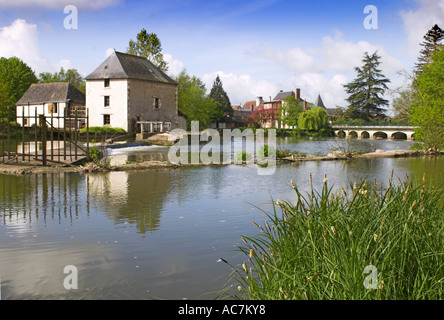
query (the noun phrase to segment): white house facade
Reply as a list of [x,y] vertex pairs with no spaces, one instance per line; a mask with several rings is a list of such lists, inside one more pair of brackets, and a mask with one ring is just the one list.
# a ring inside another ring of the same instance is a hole
[[106,126],[118,128],[122,128],[128,132],[153,132],[168,131],[178,126],[177,88],[178,84],[153,64],[145,58],[114,51],[101,65],[86,78],[86,104],[89,110],[90,118],[90,126]]
[[[58,83],[46,83],[32,84],[16,104],[16,109],[17,121],[21,126],[30,127],[39,123],[39,116],[44,115],[49,123],[55,128],[62,128],[66,126],[81,128],[86,125],[85,114],[85,95],[72,85],[66,82]],[[76,112],[80,118],[76,125],[72,119]],[[69,118],[69,123],[65,124],[65,117]]]

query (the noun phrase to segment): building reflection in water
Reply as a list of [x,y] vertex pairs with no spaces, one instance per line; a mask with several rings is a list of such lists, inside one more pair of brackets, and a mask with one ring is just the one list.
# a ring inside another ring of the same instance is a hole
[[90,198],[88,193],[83,175],[66,173],[49,174],[27,175],[18,177],[10,175],[0,175],[0,209],[2,213],[1,217],[5,225],[13,223],[40,221],[44,223],[49,220],[68,220],[72,223],[77,218],[82,215],[90,216]]
[[135,171],[129,172],[112,172],[105,174],[93,175],[95,174],[88,175],[86,179],[90,196],[95,199],[93,200],[102,207],[103,212],[112,220],[117,223],[128,222],[136,225],[138,232],[143,233],[155,231],[159,228],[164,202],[169,190],[171,181],[171,175],[162,170],[153,170],[148,173]]

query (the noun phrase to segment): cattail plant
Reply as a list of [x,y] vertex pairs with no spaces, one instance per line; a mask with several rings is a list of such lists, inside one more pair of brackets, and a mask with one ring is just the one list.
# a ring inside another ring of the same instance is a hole
[[[442,189],[406,180],[395,185],[390,177],[388,189],[377,190],[377,183],[369,184],[365,181],[350,184],[351,193],[342,188],[338,194],[334,195],[325,175],[321,192],[314,189],[310,173],[310,190],[303,196],[294,182],[290,182],[296,194],[296,203],[281,201],[273,202],[273,211],[267,214],[268,219],[262,227],[254,221],[260,232],[254,237],[242,236],[243,245],[239,248],[247,257],[241,268],[233,268],[232,280],[243,289],[234,294],[237,299],[345,299],[350,300],[373,299],[444,299],[444,210]],[[377,271],[377,283],[371,288],[365,287],[364,282],[367,275],[364,270],[368,266],[374,266]]]

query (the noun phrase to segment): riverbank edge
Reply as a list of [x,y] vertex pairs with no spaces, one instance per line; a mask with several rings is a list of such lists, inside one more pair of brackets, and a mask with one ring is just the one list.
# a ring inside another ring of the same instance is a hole
[[[177,169],[187,167],[192,167],[209,166],[206,164],[176,164],[165,161],[148,161],[146,162],[125,164],[101,167],[92,163],[81,165],[65,165],[55,164],[44,167],[40,165],[24,163],[14,164],[0,164],[0,174],[18,175],[56,173],[102,173],[116,171],[130,171],[156,169]],[[421,151],[407,150],[376,150],[375,152],[349,155],[333,154],[325,156],[302,157],[295,155],[279,159],[276,159],[276,163],[285,163],[315,161],[351,161],[364,159],[387,158],[401,158],[427,156],[439,156],[437,155],[431,155]],[[218,164],[210,164],[214,166],[218,166]],[[442,151],[440,154],[444,154]]]

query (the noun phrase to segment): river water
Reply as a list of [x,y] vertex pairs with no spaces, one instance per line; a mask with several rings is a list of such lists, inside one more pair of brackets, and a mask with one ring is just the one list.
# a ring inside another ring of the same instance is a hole
[[[313,161],[278,165],[273,175],[259,175],[255,165],[244,166],[240,165],[209,166],[93,174],[64,173],[18,176],[0,175],[0,274],[2,299],[212,299],[224,287],[231,269],[227,264],[219,261],[220,257],[234,265],[240,265],[246,258],[236,250],[241,241],[240,235],[256,235],[258,230],[251,222],[262,224],[266,219],[265,211],[270,211],[272,200],[296,200],[290,184],[291,179],[302,189],[308,189],[308,174],[312,173],[314,186],[320,186],[326,173],[330,183],[339,188],[362,178],[375,179],[384,188],[393,169],[395,178],[404,179],[405,175],[422,180],[423,174],[436,185],[444,182],[444,157],[411,158],[361,159],[350,162],[338,161],[319,162]],[[339,142],[335,139],[278,139],[279,147],[313,155],[326,154]],[[167,149],[159,147],[135,146],[109,150],[110,159],[115,162],[160,159],[165,156]],[[353,150],[366,150],[373,147],[380,149],[407,149],[412,142],[381,140],[354,140]],[[65,266],[74,266],[77,272],[77,289],[65,289],[67,278],[73,280],[74,273],[64,272]]]

